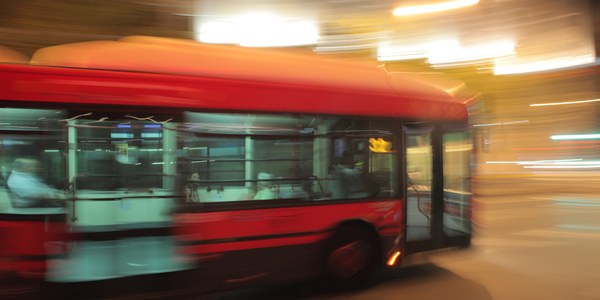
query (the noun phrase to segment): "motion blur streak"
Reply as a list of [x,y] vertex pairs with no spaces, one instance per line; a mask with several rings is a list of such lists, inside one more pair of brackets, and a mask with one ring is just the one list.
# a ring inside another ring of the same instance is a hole
[[433,13],[448,10],[455,9],[463,7],[477,4],[480,0],[454,0],[456,1],[451,1],[434,4],[413,6],[409,6],[396,8],[393,12],[393,16],[404,16],[420,14]]
[[250,47],[287,46],[307,45],[316,44],[319,36],[318,29],[314,21],[298,19],[288,19],[268,13],[257,12],[255,13],[248,13],[233,17],[231,20],[209,21],[201,24],[199,29],[198,37],[200,41],[208,43],[232,43]]
[[600,139],[600,134],[572,134],[568,135],[554,135],[550,137],[553,140],[581,140],[596,139]]
[[588,100],[570,101],[562,102],[544,103],[530,104],[530,107],[551,106],[562,105],[564,105],[579,104],[595,102],[599,102],[600,100],[600,99],[590,99],[592,100]]

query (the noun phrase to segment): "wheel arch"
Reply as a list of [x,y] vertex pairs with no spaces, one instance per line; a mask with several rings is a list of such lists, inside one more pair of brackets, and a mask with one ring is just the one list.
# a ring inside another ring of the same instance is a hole
[[366,220],[356,218],[358,219],[351,219],[345,220],[337,224],[338,225],[334,228],[332,238],[339,234],[346,234],[350,231],[355,230],[360,230],[363,232],[367,233],[371,241],[375,247],[377,255],[376,259],[377,263],[381,264],[384,255],[382,247],[383,247],[381,237],[376,229],[372,223]]

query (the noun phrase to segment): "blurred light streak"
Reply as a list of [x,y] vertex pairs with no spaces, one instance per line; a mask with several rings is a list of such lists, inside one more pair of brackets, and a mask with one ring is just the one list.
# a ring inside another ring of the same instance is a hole
[[377,48],[377,59],[380,61],[399,61],[404,60],[425,59],[428,57],[425,50],[426,47],[423,45],[414,45],[392,46],[388,43],[381,43]]
[[209,43],[222,44],[231,43],[238,44],[238,36],[237,29],[235,25],[232,21],[219,20],[217,21],[208,21],[202,24],[199,30],[198,36],[198,40],[202,42]]
[[569,135],[554,135],[550,136],[550,139],[555,140],[579,140],[596,139],[600,139],[600,134],[571,134]]
[[527,59],[520,58],[511,62],[496,60],[494,68],[494,75],[500,75],[519,74],[526,73],[539,72],[560,69],[564,69],[572,67],[590,65],[595,62],[595,57],[591,54],[585,55],[564,57],[539,61],[527,62],[518,62],[523,61]]
[[576,165],[596,165],[600,164],[600,161],[578,161],[572,162],[560,161],[556,161],[558,162],[554,162],[554,164],[561,165],[571,164]]
[[[595,207],[600,206],[600,204],[592,204],[574,203],[566,201],[559,201],[561,200],[557,201],[556,205],[569,206],[588,206]],[[563,229],[575,229],[577,228],[573,228],[563,227]],[[556,226],[560,228],[563,226]],[[580,228],[578,229],[582,229],[584,228]]]
[[473,127],[480,127],[495,126],[499,126],[503,124],[500,122],[496,122],[498,123],[490,123],[478,124],[474,124]]
[[480,0],[456,0],[452,1],[448,1],[444,2],[421,5],[410,6],[398,7],[393,10],[393,16],[405,16],[423,14],[432,13],[464,7],[473,5],[477,4]]
[[297,18],[286,18],[271,13],[263,12],[250,12],[228,18],[224,18],[213,20],[209,20],[199,23],[197,33],[197,37],[199,41],[207,43],[226,43],[237,44],[248,47],[273,47],[290,46],[315,45],[319,39],[319,30],[315,21]]
[[596,168],[600,168],[600,164],[595,164],[597,165],[561,165],[559,166],[543,165],[523,166],[523,168],[530,169],[585,169]]
[[577,141],[560,141],[559,144],[591,144],[600,145],[600,141],[590,140],[579,140]]
[[529,123],[529,120],[520,120],[518,121],[501,122],[493,123],[488,123],[478,124],[474,124],[473,127],[483,127],[494,126],[509,125],[520,124]]
[[399,61],[404,60],[427,59],[429,63],[436,67],[446,67],[458,65],[476,64],[488,60],[504,56],[514,55],[515,51],[515,42],[507,40],[499,40],[477,45],[465,46],[461,46],[459,40],[452,38],[425,43],[408,43],[400,45],[392,45],[389,43],[380,43],[377,49],[377,59],[380,61]]
[[387,32],[383,31],[374,32],[351,34],[325,35],[320,37],[314,51],[318,53],[335,52],[345,52],[363,50],[369,50],[374,48],[378,48],[380,41],[387,38]]
[[556,147],[528,147],[516,148],[512,148],[512,150],[517,151],[537,151],[539,150],[544,151],[548,150],[549,151],[572,150],[577,149],[589,149],[600,148],[599,146],[595,145],[589,145],[591,146],[586,146]]
[[563,102],[543,103],[534,104],[530,104],[530,107],[551,106],[562,105],[581,104],[584,103],[599,102],[600,100],[600,99],[592,99],[588,100],[570,101]]
[[[557,225],[558,228],[569,229],[596,231],[600,231],[600,227],[596,226],[583,225],[571,224],[561,224]],[[600,206],[600,204],[598,200],[592,199],[579,199],[578,198],[577,203],[583,203],[592,204],[588,206]],[[558,200],[559,203],[571,202],[572,201],[564,200]]]
[[524,161],[486,161],[486,164],[516,164],[520,165],[529,164],[545,164],[557,162],[575,162],[584,160],[582,159],[562,159],[560,160],[544,160]]
[[445,43],[431,48],[428,54],[428,60],[431,65],[441,65],[448,64],[471,61],[478,61],[505,56],[512,55],[515,53],[515,42],[505,40],[501,40],[467,47],[459,45],[458,42],[454,43]]
[[587,168],[585,169],[594,168],[600,168],[600,161],[574,161],[570,162],[566,161],[554,161],[556,162],[545,163],[541,163],[529,164],[523,167],[529,169],[576,169]]

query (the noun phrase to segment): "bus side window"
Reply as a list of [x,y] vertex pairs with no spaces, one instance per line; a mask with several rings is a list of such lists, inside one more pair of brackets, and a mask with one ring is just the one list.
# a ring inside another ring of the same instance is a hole
[[[254,168],[258,171],[256,176],[257,180],[257,193],[261,193],[271,199],[275,198],[280,199],[310,199],[310,188],[305,182],[312,176],[313,170],[313,139],[296,139],[293,137],[285,137],[269,139],[257,137],[254,140]],[[259,198],[265,198],[262,194]],[[269,187],[260,188],[266,185]]]
[[66,188],[64,161],[64,152],[67,144],[64,139],[65,122],[66,112],[62,110],[44,109],[0,108],[0,150],[2,154],[0,161],[0,175],[5,193],[0,194],[0,207],[6,207],[14,205],[7,183],[14,170],[15,162],[20,161],[35,162],[36,168],[34,174],[44,185],[56,190],[62,190]]
[[392,120],[386,119],[352,118],[340,118],[331,128],[329,133],[331,137],[329,145],[331,145],[329,162],[331,162],[328,187],[332,199],[361,198],[398,196],[399,192],[397,156],[396,148],[398,145]]
[[178,172],[183,174],[197,172],[199,176],[199,202],[213,202],[267,200],[295,198],[300,194],[293,194],[302,186],[294,183],[312,176],[313,134],[309,123],[315,118],[311,116],[252,114],[229,114],[185,112],[185,123],[180,124],[178,132]]
[[89,190],[147,190],[155,188],[163,188],[163,151],[162,128],[160,124],[123,119],[122,121],[101,121],[82,119],[78,119],[75,124],[77,140],[77,188]]

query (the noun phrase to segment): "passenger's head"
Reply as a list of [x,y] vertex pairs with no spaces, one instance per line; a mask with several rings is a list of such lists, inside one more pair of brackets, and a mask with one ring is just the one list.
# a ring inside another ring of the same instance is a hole
[[257,176],[257,189],[259,190],[273,186],[272,185],[272,181],[271,181],[274,177],[273,175],[265,172],[259,172]]
[[35,159],[23,158],[19,158],[14,161],[13,170],[18,172],[35,174],[38,173],[41,167],[41,163],[37,160]]
[[188,179],[190,181],[200,181],[200,175],[196,172],[192,172],[194,173],[189,174]]

